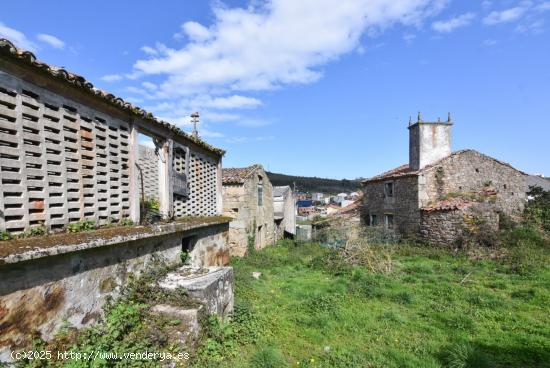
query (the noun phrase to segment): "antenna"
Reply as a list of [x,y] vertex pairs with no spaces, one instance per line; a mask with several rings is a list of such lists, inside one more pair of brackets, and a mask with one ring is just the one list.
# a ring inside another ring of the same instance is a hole
[[192,135],[196,138],[198,138],[198,134],[197,125],[199,122],[199,113],[197,112],[193,112],[191,115],[191,121],[193,124],[193,130]]

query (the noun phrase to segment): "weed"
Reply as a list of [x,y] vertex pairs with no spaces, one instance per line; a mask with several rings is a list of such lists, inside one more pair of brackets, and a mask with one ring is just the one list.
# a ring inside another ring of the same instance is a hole
[[0,231],[0,241],[10,240],[12,239],[12,235],[9,232],[5,231]]
[[250,364],[251,368],[281,368],[287,366],[286,362],[283,356],[280,351],[272,347],[267,347],[259,350],[251,357]]
[[68,224],[66,227],[67,232],[74,233],[86,231],[91,231],[96,229],[97,227],[95,222],[91,220],[84,220],[74,223]]
[[392,300],[393,301],[399,304],[408,305],[412,303],[413,301],[413,297],[411,293],[404,291],[393,295],[391,298]]
[[523,289],[515,291],[511,293],[511,297],[515,299],[520,299],[525,301],[529,301],[533,299],[535,297],[536,293],[535,289],[530,288],[528,289]]
[[468,343],[458,343],[453,346],[446,352],[445,361],[447,368],[482,368],[489,367],[489,361],[487,357],[481,352],[472,345]]

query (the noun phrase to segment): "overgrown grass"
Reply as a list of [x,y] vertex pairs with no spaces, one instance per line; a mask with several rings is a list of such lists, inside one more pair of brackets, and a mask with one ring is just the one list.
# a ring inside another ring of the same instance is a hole
[[[254,253],[244,259],[232,259],[236,274],[236,305],[234,322],[209,326],[207,339],[194,362],[197,367],[414,367],[550,367],[550,271],[549,267],[550,251],[547,246],[536,247],[523,244],[498,259],[472,260],[466,253],[452,254],[444,250],[403,245],[395,246],[391,253],[392,272],[376,272],[376,268],[346,265],[335,251],[312,244],[297,244],[287,241]],[[387,263],[387,245],[370,249],[383,255],[380,259]],[[259,280],[250,276],[253,271],[263,272]],[[529,273],[521,267],[528,260]],[[536,254],[537,261],[527,259]],[[523,255],[514,257],[513,251]]]

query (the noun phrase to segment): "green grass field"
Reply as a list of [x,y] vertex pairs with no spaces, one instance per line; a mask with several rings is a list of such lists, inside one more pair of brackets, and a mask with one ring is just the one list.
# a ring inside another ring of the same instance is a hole
[[[501,260],[471,260],[465,255],[452,255],[447,251],[408,246],[395,246],[392,250],[392,271],[388,273],[373,273],[360,266],[351,267],[334,261],[334,252],[313,244],[296,245],[290,241],[256,252],[245,258],[232,260],[236,275],[236,306],[235,321],[225,325],[211,319],[208,336],[199,350],[197,366],[254,367],[550,367],[550,273],[547,250],[541,249],[523,256],[524,263],[518,268],[514,256]],[[258,280],[250,275],[255,271],[263,273]]]

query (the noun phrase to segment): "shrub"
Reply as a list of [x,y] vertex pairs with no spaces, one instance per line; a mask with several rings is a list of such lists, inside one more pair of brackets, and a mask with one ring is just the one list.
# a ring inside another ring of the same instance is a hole
[[530,199],[524,210],[524,219],[525,223],[542,230],[547,233],[550,233],[550,191],[545,191],[540,187],[532,187],[531,185],[529,192],[527,193]]
[[283,356],[280,351],[274,348],[270,347],[265,347],[256,352],[251,358],[250,362],[250,366],[254,368],[275,368],[286,367],[287,364]]
[[472,345],[468,343],[457,343],[448,350],[445,357],[445,362],[447,367],[452,368],[482,368],[489,367],[489,362],[486,356]]

